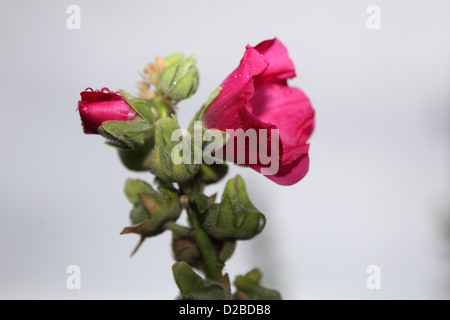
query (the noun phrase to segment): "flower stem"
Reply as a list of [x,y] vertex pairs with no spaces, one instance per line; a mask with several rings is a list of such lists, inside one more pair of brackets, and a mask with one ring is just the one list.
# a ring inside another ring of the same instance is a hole
[[214,247],[209,237],[203,229],[202,229],[195,210],[189,206],[187,209],[188,216],[191,223],[193,227],[192,238],[196,243],[199,249],[204,265],[206,277],[214,281],[218,281],[222,276],[222,267],[215,252]]
[[225,241],[224,245],[219,255],[219,262],[223,264],[230,258],[233,253],[236,246],[236,241],[234,240],[228,240],[226,241]]
[[191,235],[192,231],[192,229],[182,226],[179,225],[172,221],[170,221],[166,223],[165,222],[164,227],[166,230],[170,230],[179,234],[185,237],[189,237]]

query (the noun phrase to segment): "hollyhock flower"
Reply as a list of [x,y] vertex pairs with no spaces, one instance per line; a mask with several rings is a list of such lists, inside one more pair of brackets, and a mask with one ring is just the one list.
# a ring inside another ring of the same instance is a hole
[[[271,129],[279,129],[279,152],[277,152],[278,170],[275,174],[265,175],[279,185],[291,185],[296,183],[304,177],[308,171],[309,165],[309,145],[307,141],[313,132],[314,124],[314,111],[307,96],[299,89],[288,86],[287,80],[296,76],[295,69],[284,45],[277,39],[263,41],[255,47],[248,45],[239,66],[222,82],[220,91],[203,112],[202,118],[203,124],[206,128],[217,129],[225,132],[229,129],[241,129],[245,132],[250,129],[258,130],[263,129],[268,129],[267,141],[266,145],[270,145],[271,135]],[[255,163],[244,163],[249,167],[264,174],[264,165],[259,161]]]
[[81,99],[78,103],[78,107],[85,135],[86,134],[96,134],[99,127],[106,121],[130,121],[135,117],[136,113],[125,100],[120,93],[113,92],[106,88],[94,91],[93,89],[87,88],[86,90],[80,93]]

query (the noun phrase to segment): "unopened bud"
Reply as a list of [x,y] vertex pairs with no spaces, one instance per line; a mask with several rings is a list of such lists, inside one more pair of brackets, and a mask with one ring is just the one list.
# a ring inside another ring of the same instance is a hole
[[193,55],[185,58],[180,55],[173,55],[165,59],[165,69],[161,74],[157,86],[162,94],[170,100],[176,102],[187,98],[193,95],[197,91],[199,80],[199,75],[196,66],[196,57]]

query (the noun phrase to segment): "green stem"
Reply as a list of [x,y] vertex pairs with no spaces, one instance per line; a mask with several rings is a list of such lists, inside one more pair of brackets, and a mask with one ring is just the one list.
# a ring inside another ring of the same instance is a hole
[[164,227],[166,230],[170,230],[179,234],[185,237],[189,237],[191,235],[192,231],[192,229],[182,226],[179,225],[172,221],[170,221],[166,223],[165,222]]
[[188,216],[194,229],[192,235],[193,240],[195,241],[199,249],[204,265],[206,277],[214,281],[218,281],[222,276],[222,267],[215,252],[214,247],[209,237],[203,229],[202,229],[195,210],[189,206],[187,209]]
[[236,246],[236,241],[234,240],[228,240],[226,241],[225,241],[224,245],[219,255],[219,262],[223,264],[230,258],[234,251]]
[[194,178],[192,179],[182,183],[178,183],[179,186],[182,193],[188,195],[194,192],[202,192],[204,187],[203,187],[201,183]]

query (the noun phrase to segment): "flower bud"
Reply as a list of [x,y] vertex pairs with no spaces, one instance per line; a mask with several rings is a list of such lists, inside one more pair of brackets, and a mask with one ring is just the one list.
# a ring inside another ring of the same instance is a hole
[[170,182],[184,182],[192,178],[197,173],[200,168],[201,164],[194,164],[194,154],[201,152],[194,144],[192,144],[189,138],[179,135],[177,137],[182,139],[182,141],[173,141],[173,136],[181,132],[176,117],[172,116],[171,118],[163,118],[158,120],[155,124],[155,146],[152,152],[150,160],[150,171],[161,179]]
[[198,87],[199,79],[198,71],[195,65],[196,63],[196,57],[193,55],[186,58],[180,55],[173,55],[165,59],[165,69],[161,74],[157,86],[161,93],[170,100],[176,102],[187,98],[193,95],[196,91]]
[[249,239],[260,233],[263,229],[266,221],[264,215],[257,210],[251,202],[248,197],[243,179],[238,175],[236,178],[229,180],[227,184],[220,204],[215,204],[207,209],[202,220],[202,226],[209,235],[217,239],[231,239],[240,240]]
[[145,237],[149,237],[157,235],[164,231],[164,223],[177,220],[181,212],[181,208],[178,194],[171,184],[160,182],[158,188],[159,192],[157,192],[147,183],[141,180],[127,179],[125,186],[125,193],[130,201],[134,206],[130,213],[130,219],[133,225],[124,229],[121,234],[135,233]]
[[134,119],[136,112],[119,93],[110,91],[108,88],[103,88],[95,91],[88,87],[86,90],[80,93],[81,99],[78,103],[78,107],[85,135],[86,134],[97,134],[98,128],[106,121],[130,121]]
[[82,121],[84,132],[88,134],[93,134],[98,133],[105,137],[110,145],[123,149],[135,149],[141,147],[153,138],[154,130],[153,131],[154,117],[151,106],[149,102],[133,97],[124,91],[116,92],[112,92],[108,89],[104,88],[100,91],[94,91],[88,87],[81,95],[81,99],[78,104],[78,108]]

